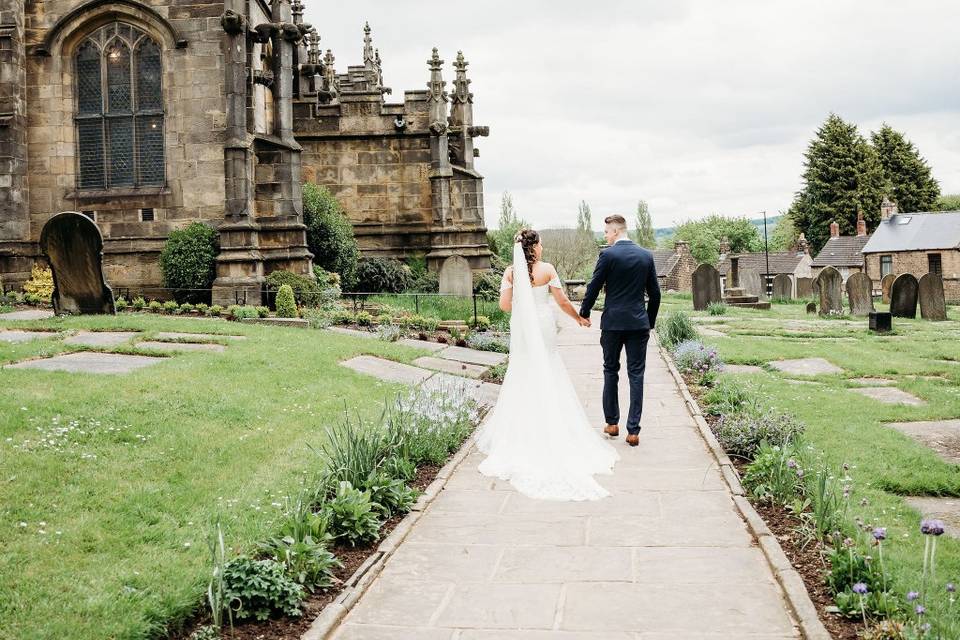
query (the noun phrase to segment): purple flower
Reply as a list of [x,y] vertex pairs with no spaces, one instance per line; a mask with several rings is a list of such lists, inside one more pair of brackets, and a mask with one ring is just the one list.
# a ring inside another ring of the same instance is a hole
[[948,583],[947,582],[946,587],[947,592],[952,593],[956,592],[956,587],[954,583]]
[[924,606],[919,604],[915,606],[915,611],[916,615],[920,616],[924,614],[925,614],[926,610]]
[[791,469],[795,468],[797,465],[796,461],[793,459],[788,459],[787,463],[787,467]]
[[852,590],[856,593],[860,595],[864,595],[868,593],[868,588],[866,584],[861,582],[859,582],[853,585]]
[[798,478],[803,478],[804,472],[802,469],[798,468],[797,467],[796,473]]
[[887,531],[886,527],[877,527],[873,529],[872,534],[875,540],[880,541],[885,540]]
[[928,535],[939,536],[944,533],[944,524],[942,520],[934,519],[927,520],[923,520],[920,527],[921,533]]
[[844,547],[849,548],[853,547],[854,545],[854,541],[850,538],[848,537],[844,539],[842,543]]
[[919,593],[914,591],[909,591],[911,592],[908,592],[906,597],[908,601],[913,602],[911,601],[915,601],[919,596]]

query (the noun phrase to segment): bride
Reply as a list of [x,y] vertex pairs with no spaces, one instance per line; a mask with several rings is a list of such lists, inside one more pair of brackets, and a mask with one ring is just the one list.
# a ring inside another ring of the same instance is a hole
[[487,457],[478,468],[482,474],[508,480],[520,493],[533,498],[555,500],[594,500],[610,495],[591,475],[611,472],[619,454],[590,425],[557,349],[557,325],[548,299],[552,296],[561,310],[583,326],[589,326],[589,320],[581,318],[565,295],[555,268],[541,259],[542,247],[538,232],[525,228],[516,237],[513,266],[505,271],[501,285],[500,307],[511,312],[510,360],[497,403],[478,432],[476,445]]

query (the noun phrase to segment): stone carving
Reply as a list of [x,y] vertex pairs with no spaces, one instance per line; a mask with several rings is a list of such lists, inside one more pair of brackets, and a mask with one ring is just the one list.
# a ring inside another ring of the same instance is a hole
[[915,318],[917,309],[919,286],[917,279],[911,274],[907,273],[897,276],[891,287],[890,300],[890,311],[893,317]]
[[712,265],[704,263],[699,265],[692,274],[692,282],[693,306],[695,310],[704,310],[712,303],[717,303],[721,301],[721,286],[720,275],[717,269]]
[[819,312],[821,316],[831,315],[832,314],[839,315],[843,313],[842,296],[841,289],[842,281],[842,277],[838,270],[831,266],[827,266],[821,271],[816,280],[817,286],[819,293]]
[[890,273],[885,276],[881,279],[882,301],[885,305],[890,303],[891,288],[896,278],[896,274]]
[[740,271],[739,276],[740,286],[746,295],[753,296],[760,298],[766,298],[766,290],[763,285],[761,275],[757,269],[745,269]]
[[52,269],[54,285],[52,301],[55,314],[115,314],[113,293],[105,280],[102,268],[103,239],[97,225],[84,215],[76,212],[62,212],[49,219],[41,231],[40,246]]
[[802,299],[814,297],[813,294],[813,279],[811,278],[801,277],[796,279],[796,296],[798,299]]
[[778,274],[773,281],[773,299],[780,299],[789,300],[793,298],[793,278],[788,274]]
[[934,321],[942,321],[947,320],[944,288],[942,275],[934,273],[928,273],[920,278],[918,285],[918,296],[921,315],[923,319]]
[[473,292],[473,277],[469,262],[461,255],[452,255],[445,259],[439,273],[439,289],[440,293],[450,294],[460,296],[471,296]]
[[245,17],[232,9],[228,9],[221,15],[221,25],[225,32],[231,35],[238,35],[243,31],[245,24]]
[[849,276],[846,283],[846,290],[851,314],[857,316],[868,316],[874,309],[872,294],[872,281],[865,273],[857,272]]

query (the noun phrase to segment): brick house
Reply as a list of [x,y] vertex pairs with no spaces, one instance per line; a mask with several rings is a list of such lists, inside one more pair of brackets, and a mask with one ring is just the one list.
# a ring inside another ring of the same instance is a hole
[[662,291],[677,291],[688,292],[692,291],[692,275],[697,266],[697,262],[690,251],[688,242],[682,241],[676,241],[674,250],[650,250],[653,255],[658,279],[658,283]]
[[862,250],[872,236],[867,233],[866,223],[860,214],[857,223],[857,234],[853,236],[841,236],[838,223],[834,222],[830,224],[830,237],[824,246],[811,263],[813,277],[817,276],[824,267],[831,266],[837,269],[845,282],[851,274],[864,271],[864,258]]
[[960,211],[936,213],[928,212],[898,213],[895,205],[885,203],[880,224],[862,251],[865,259],[866,272],[873,281],[875,288],[879,288],[881,279],[888,274],[910,273],[919,278],[928,272],[939,273],[943,278],[946,297],[949,301],[960,302]]
[[[767,283],[768,291],[771,290],[773,278],[780,274],[790,275],[795,283],[798,278],[812,278],[812,259],[809,253],[809,247],[802,235],[794,251],[782,252],[770,252],[769,255],[763,252],[734,254],[739,258],[738,267],[741,274],[748,270],[756,270]],[[722,289],[726,289],[727,278],[731,269],[731,257],[728,247],[721,247],[721,252],[718,268],[721,278]]]

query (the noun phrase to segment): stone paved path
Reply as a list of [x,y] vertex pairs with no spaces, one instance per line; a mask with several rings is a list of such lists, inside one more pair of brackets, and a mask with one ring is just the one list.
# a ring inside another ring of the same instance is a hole
[[[647,368],[647,397],[640,448],[630,450],[621,439],[616,443],[622,457],[612,476],[597,476],[613,495],[604,501],[580,503],[534,501],[517,494],[508,484],[482,476],[476,470],[483,456],[472,451],[332,637],[338,640],[416,639],[421,640],[640,640],[745,638],[770,640],[799,637],[764,556],[752,540],[666,366],[654,347],[650,349]],[[601,426],[600,391],[602,380],[597,332],[565,328],[561,333],[562,354],[590,418]]]

